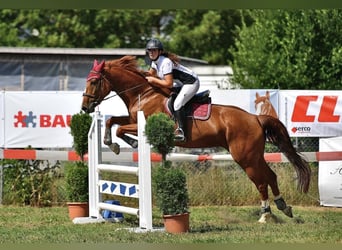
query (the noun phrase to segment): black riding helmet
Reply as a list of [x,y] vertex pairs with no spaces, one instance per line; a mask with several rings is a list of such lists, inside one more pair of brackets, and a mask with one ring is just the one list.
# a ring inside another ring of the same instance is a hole
[[156,49],[163,50],[163,45],[160,40],[159,40],[155,38],[151,38],[153,39],[149,40],[146,46],[146,50],[152,49]]

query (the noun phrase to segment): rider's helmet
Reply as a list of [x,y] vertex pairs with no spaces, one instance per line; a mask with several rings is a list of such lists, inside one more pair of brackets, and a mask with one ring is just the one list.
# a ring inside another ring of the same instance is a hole
[[160,40],[159,40],[155,38],[151,38],[153,39],[149,40],[146,46],[146,50],[152,49],[156,49],[163,50],[163,45]]

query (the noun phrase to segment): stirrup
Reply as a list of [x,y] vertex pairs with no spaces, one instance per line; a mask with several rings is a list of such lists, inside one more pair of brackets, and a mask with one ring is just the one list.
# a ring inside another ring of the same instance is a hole
[[185,141],[184,130],[183,132],[182,128],[177,128],[175,131],[175,141]]

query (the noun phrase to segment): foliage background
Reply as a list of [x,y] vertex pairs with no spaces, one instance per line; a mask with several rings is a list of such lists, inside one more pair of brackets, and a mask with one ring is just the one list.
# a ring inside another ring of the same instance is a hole
[[245,25],[239,29],[239,39],[236,40],[235,49],[231,48],[230,50],[234,57],[233,65],[235,82],[242,83],[245,88],[299,89],[318,89],[327,90],[340,89],[342,82],[342,34],[338,31],[342,26],[342,10],[256,10],[249,12],[255,22],[252,26]]
[[234,73],[234,81],[240,84],[243,88],[322,89],[340,89],[342,81],[342,39],[340,30],[342,26],[342,9],[224,9],[220,10],[176,9],[68,9],[64,10],[44,9],[1,9],[0,14],[0,46],[25,47],[111,48],[144,48],[148,39],[152,37],[159,37],[163,42],[166,49],[183,56],[206,60],[212,65],[229,65],[233,67]]

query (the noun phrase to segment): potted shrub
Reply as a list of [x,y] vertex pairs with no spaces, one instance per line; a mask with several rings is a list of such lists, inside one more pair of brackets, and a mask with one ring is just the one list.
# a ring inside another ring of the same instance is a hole
[[92,123],[92,119],[90,115],[85,113],[79,113],[72,116],[70,123],[71,134],[73,137],[73,146],[76,152],[80,157],[82,161],[77,161],[66,165],[65,168],[66,192],[68,201],[67,203],[69,210],[69,215],[70,219],[74,219],[76,217],[86,217],[89,215],[88,198],[88,194],[89,190],[88,185],[88,169],[87,162],[84,161],[84,156],[88,151],[88,132]]
[[74,219],[76,217],[86,217],[89,215],[88,200],[88,169],[87,164],[79,160],[78,162],[66,164],[65,167],[66,192],[68,202],[67,202],[69,214],[70,219]]
[[166,160],[166,155],[171,152],[174,147],[174,129],[175,123],[165,113],[159,113],[149,116],[146,122],[145,133],[149,142],[152,146],[152,150],[156,151],[162,155],[162,164],[158,166],[153,176],[153,182],[155,189],[156,204],[162,213],[164,222],[165,230],[170,233],[180,233],[189,231],[189,218],[188,203],[189,199],[187,186],[186,183],[186,173],[180,168],[174,167],[171,162]]

